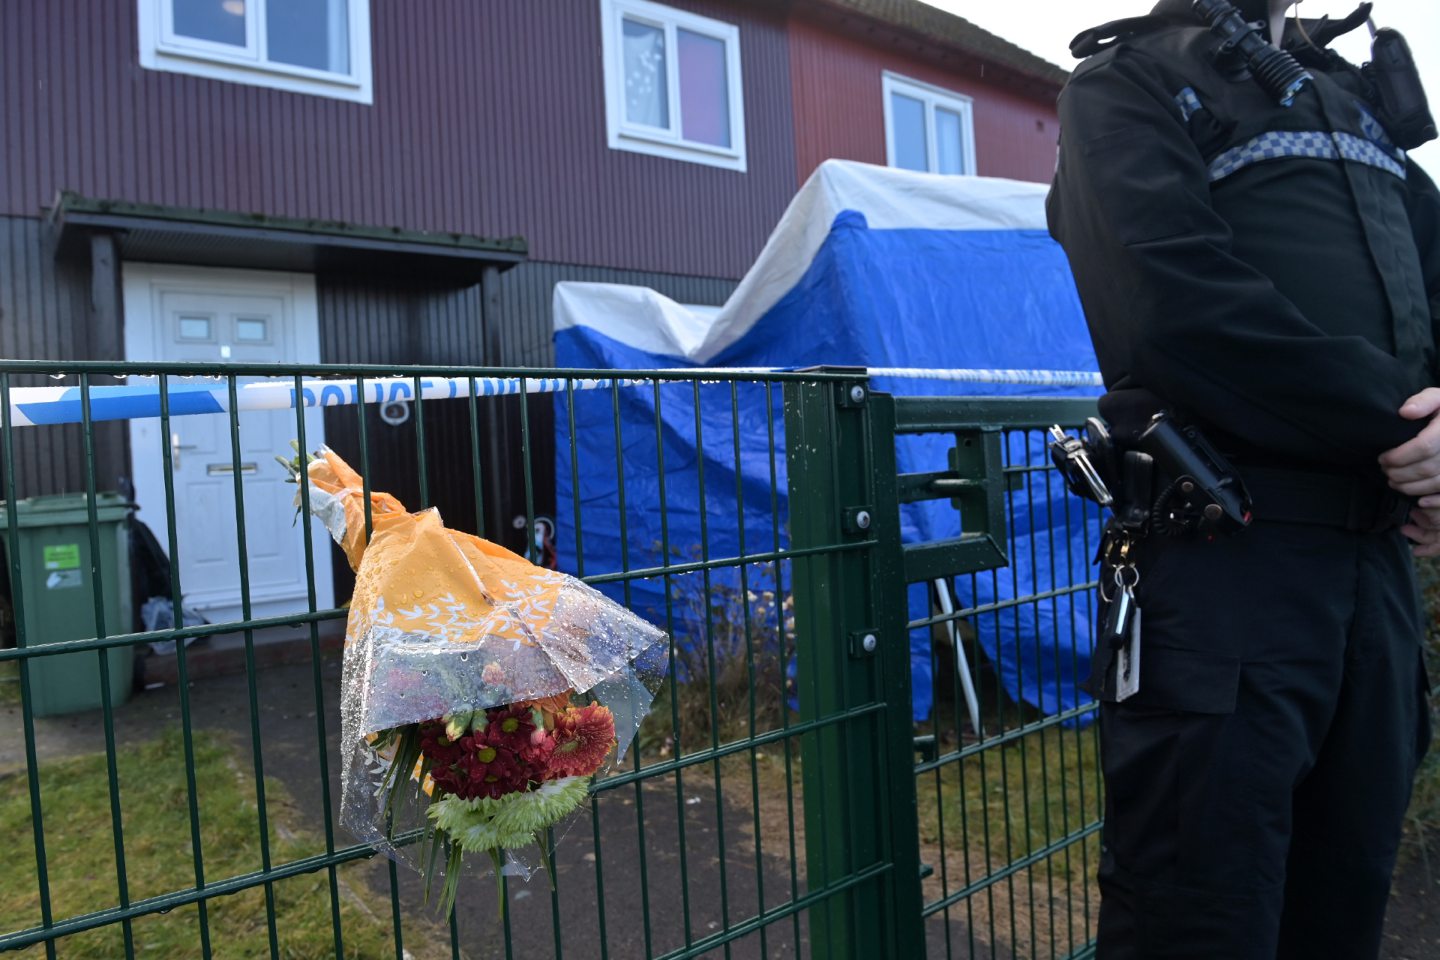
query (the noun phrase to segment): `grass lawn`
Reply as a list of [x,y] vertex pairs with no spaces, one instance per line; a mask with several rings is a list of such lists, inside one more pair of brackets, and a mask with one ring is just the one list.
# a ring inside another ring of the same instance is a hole
[[16,704],[20,703],[20,691],[18,662],[13,661],[0,662],[0,706]]
[[[41,774],[46,848],[53,915],[60,919],[117,906],[117,882],[104,751],[43,764]],[[177,733],[121,751],[118,761],[129,894],[132,901],[193,886],[195,880],[180,737]],[[219,735],[195,734],[195,775],[199,793],[205,876],[210,881],[257,870],[261,866],[253,776],[247,775],[248,759]],[[0,931],[38,926],[40,918],[28,784],[22,773],[0,778],[0,836],[7,837],[8,858],[0,884]],[[290,960],[337,956],[327,873],[322,871],[282,880],[273,885],[280,955]],[[340,868],[340,904],[345,958],[395,957],[388,898],[377,896],[366,884],[359,864]],[[208,924],[215,957],[249,958],[270,955],[263,887],[208,901]],[[190,905],[168,913],[143,916],[133,922],[135,954],[149,958],[189,958],[201,955],[198,906]],[[271,863],[280,864],[324,849],[318,837],[295,829],[300,821],[280,784],[266,778]],[[116,924],[70,936],[57,944],[59,957],[108,958],[123,955],[122,930]],[[424,942],[435,943],[423,918],[406,923],[406,947],[422,958]],[[20,955],[41,955],[44,947],[38,944]]]
[[1417,563],[1417,570],[1426,601],[1428,633],[1425,652],[1429,676],[1433,686],[1430,701],[1430,714],[1437,745],[1431,748],[1419,771],[1407,818],[1407,828],[1401,851],[1402,863],[1407,859],[1420,858],[1431,871],[1440,865],[1440,561],[1422,560]]

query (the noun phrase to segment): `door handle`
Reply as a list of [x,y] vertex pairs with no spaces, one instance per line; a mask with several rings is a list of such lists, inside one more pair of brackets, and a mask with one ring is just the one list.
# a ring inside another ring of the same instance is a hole
[[171,442],[172,470],[178,471],[181,467],[181,451],[197,449],[197,445],[191,444],[182,444],[180,441],[180,434],[172,431]]

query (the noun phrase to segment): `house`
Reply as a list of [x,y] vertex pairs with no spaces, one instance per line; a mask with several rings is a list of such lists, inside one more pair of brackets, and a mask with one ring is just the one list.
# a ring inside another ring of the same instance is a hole
[[[645,284],[687,304],[721,304],[752,260],[798,186],[824,158],[839,157],[948,173],[1048,180],[1054,164],[1061,68],[917,0],[247,0],[12,0],[0,6],[0,354],[8,358],[530,366],[550,363],[550,292],[559,279]],[[163,438],[154,422],[101,427],[95,446],[101,488],[132,484],[144,518],[163,523],[162,449],[176,467],[178,537],[190,568],[234,537],[229,475],[207,473],[207,456],[229,461],[227,425],[189,417]],[[456,527],[478,524],[470,465],[469,414],[427,405],[428,496]],[[48,427],[15,436],[18,494],[85,489],[79,430]],[[418,500],[416,432],[404,412],[367,416],[375,485]],[[303,597],[303,569],[255,551],[293,538],[287,509],[250,517],[252,553],[275,573],[256,594],[259,615]],[[245,427],[246,493],[280,479],[266,465],[297,431],[293,416],[271,413]],[[509,518],[524,509],[523,471],[488,462],[490,535],[514,540]],[[554,459],[545,403],[533,407],[534,504],[547,510],[546,472]],[[329,411],[306,424],[307,442],[323,439],[354,457],[355,415]],[[215,611],[234,607],[237,587],[221,560],[188,601]],[[518,400],[486,432],[502,450],[516,450]]]

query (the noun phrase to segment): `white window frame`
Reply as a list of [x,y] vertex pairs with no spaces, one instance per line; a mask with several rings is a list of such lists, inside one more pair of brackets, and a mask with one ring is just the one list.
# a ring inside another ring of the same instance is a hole
[[973,112],[973,101],[971,97],[885,71],[882,80],[887,166],[897,167],[892,108],[892,95],[897,93],[920,101],[924,104],[927,145],[927,172],[938,173],[938,147],[936,133],[935,112],[938,107],[957,114],[961,119],[963,142],[961,175],[976,175],[976,169]]
[[144,68],[369,104],[373,103],[370,22],[370,0],[332,0],[347,5],[350,73],[344,74],[270,61],[265,56],[266,35],[263,22],[266,4],[263,0],[244,0],[250,8],[246,17],[247,42],[245,49],[176,34],[173,29],[173,0],[138,0],[139,61]]
[[[746,152],[739,27],[645,0],[600,0],[608,143],[610,148],[698,163],[740,172],[746,172]],[[731,147],[684,140],[680,101],[677,32],[681,29],[720,40],[725,43]],[[623,44],[623,20],[629,18],[661,28],[665,31],[669,118],[668,129],[628,122],[625,113],[625,86]]]

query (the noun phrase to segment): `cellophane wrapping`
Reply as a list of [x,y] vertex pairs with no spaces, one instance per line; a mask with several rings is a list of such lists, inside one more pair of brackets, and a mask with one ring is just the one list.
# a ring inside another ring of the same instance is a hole
[[[345,636],[341,701],[342,789],[341,822],[355,837],[420,868],[416,831],[423,827],[433,783],[415,776],[409,801],[387,810],[384,781],[392,760],[379,735],[396,728],[474,711],[566,694],[607,707],[614,715],[616,746],[606,766],[623,757],[666,674],[668,651],[665,633],[572,576],[539,567],[493,543],[445,527],[436,509],[410,513],[390,494],[370,494],[371,537],[366,537],[365,495],[361,478],[332,451],[323,450],[308,467],[310,507],[345,552],[357,576]],[[515,851],[506,851],[506,872],[530,875],[530,865]]]

